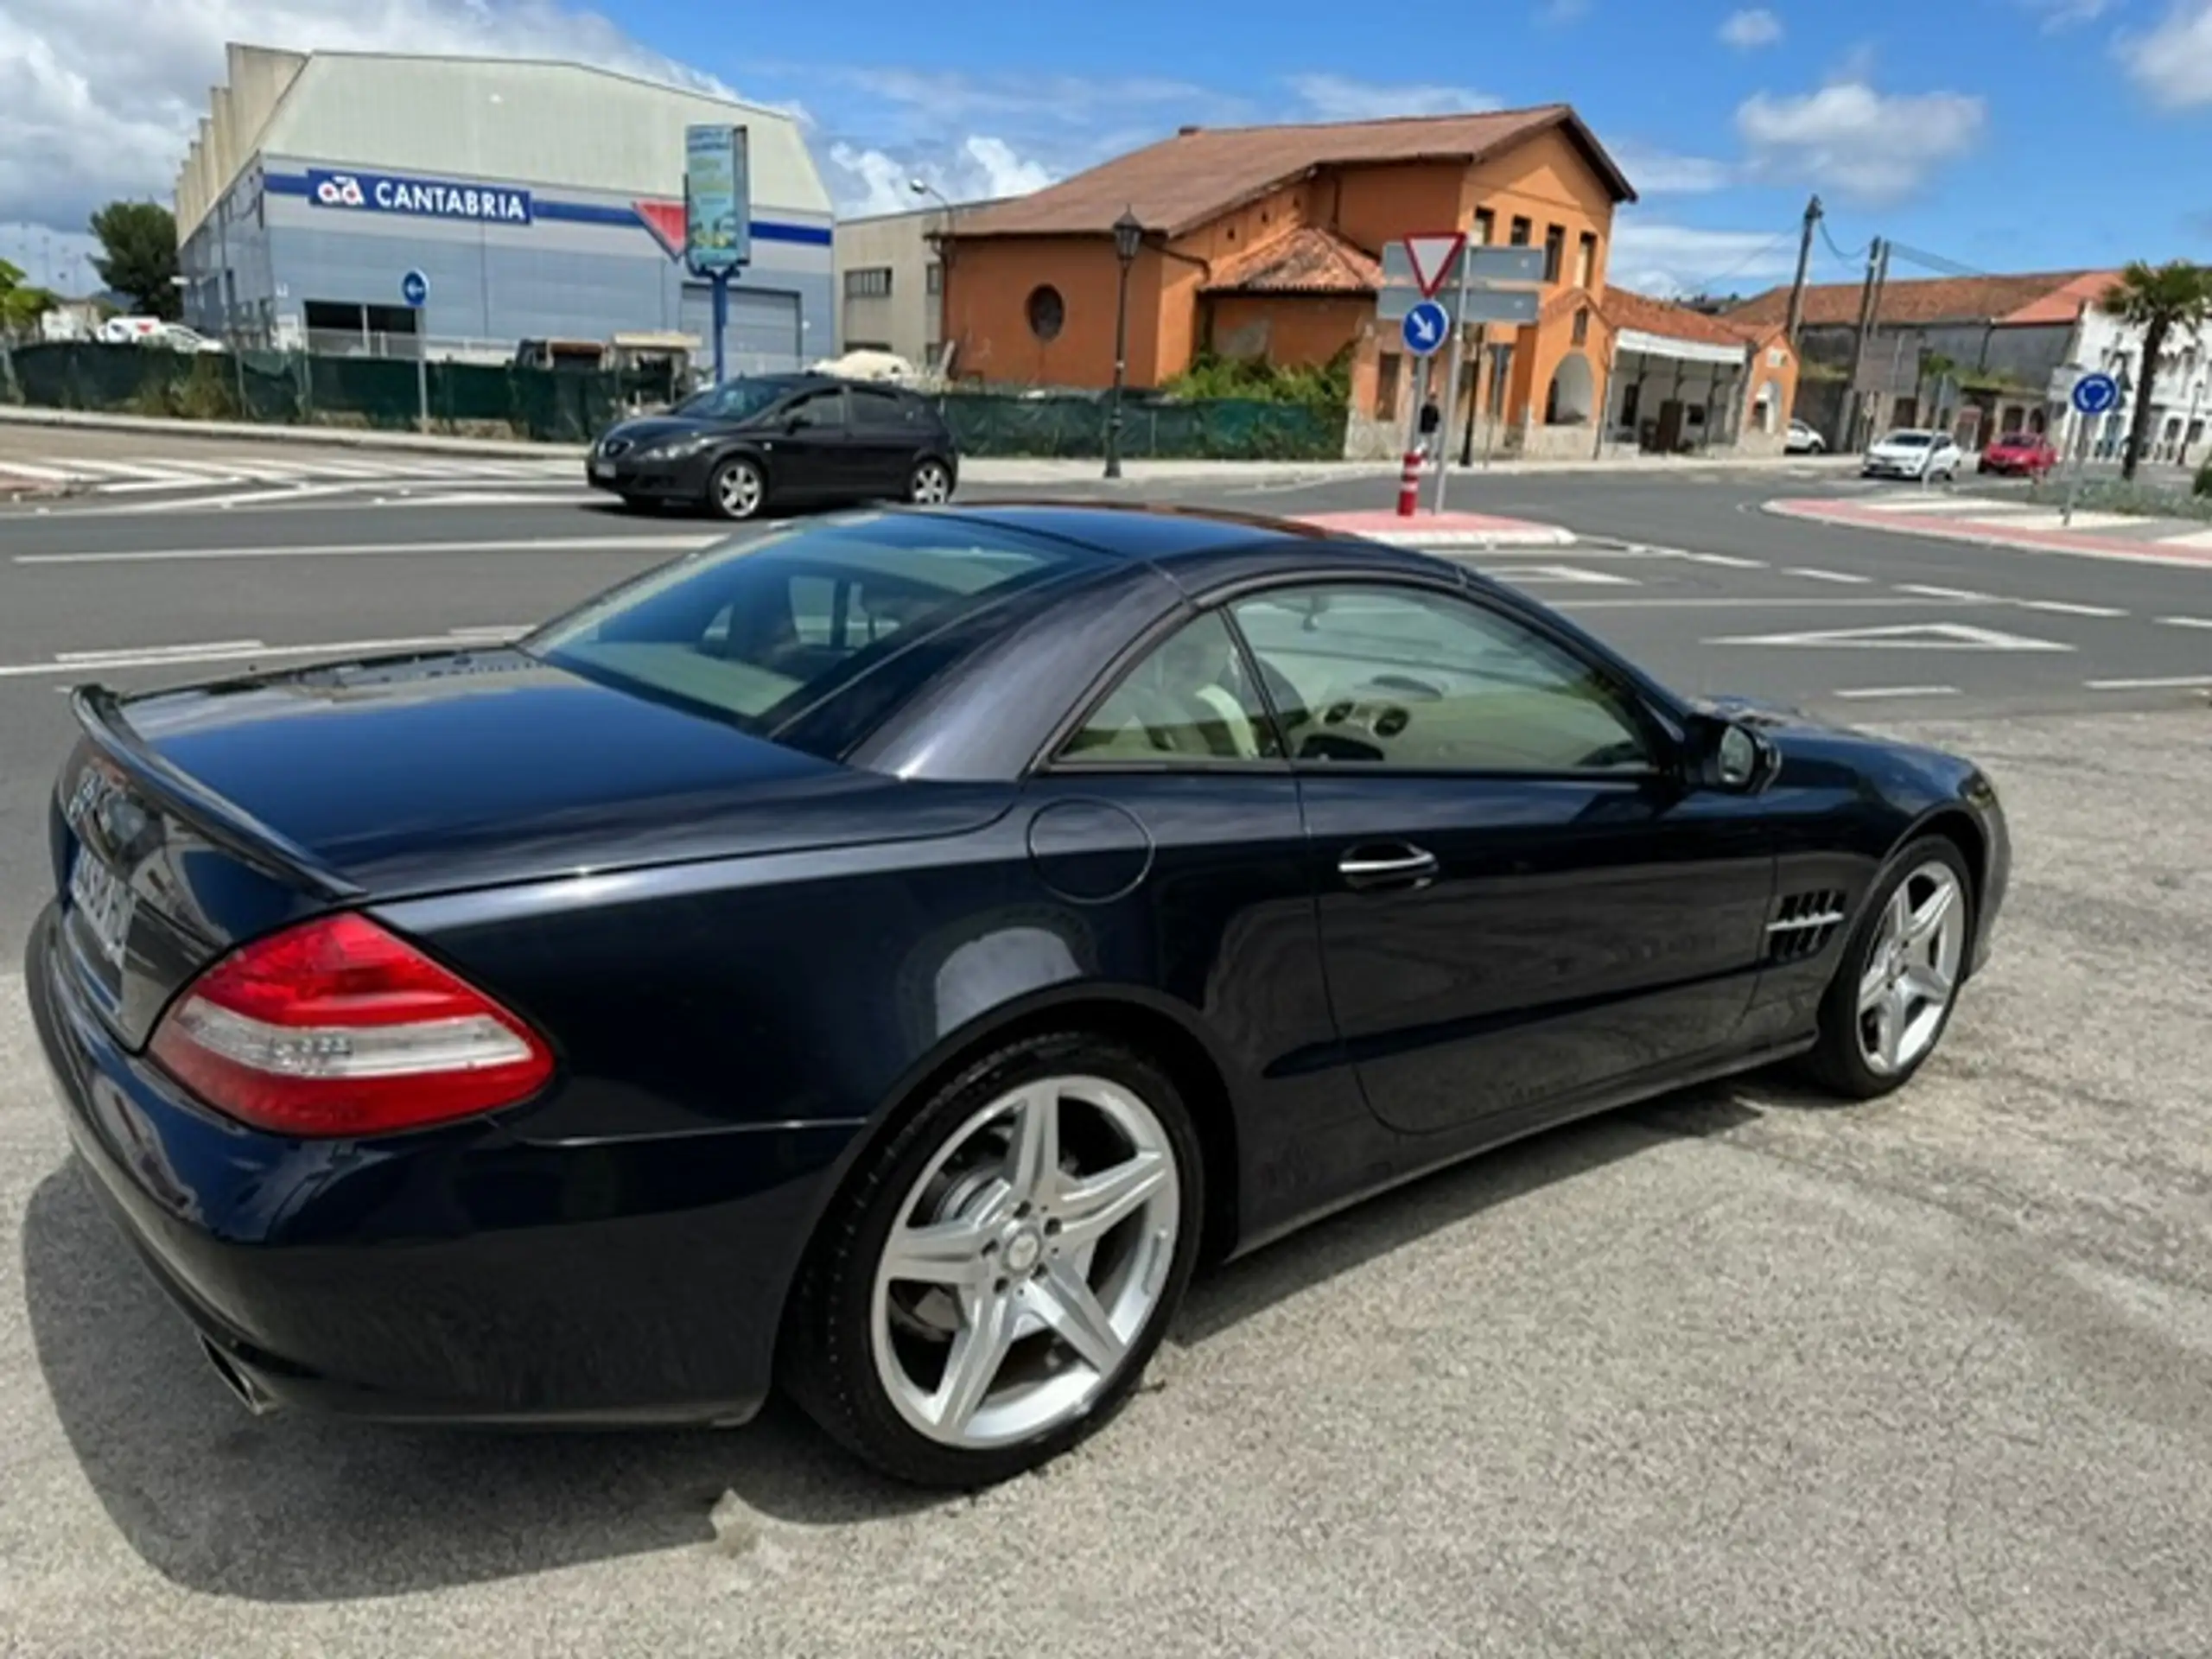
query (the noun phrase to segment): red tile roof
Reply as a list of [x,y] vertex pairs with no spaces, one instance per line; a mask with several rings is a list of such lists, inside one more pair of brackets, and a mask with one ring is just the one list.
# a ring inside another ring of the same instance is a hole
[[1171,236],[1185,234],[1241,204],[1323,167],[1431,160],[1471,162],[1555,127],[1580,147],[1618,200],[1634,200],[1633,188],[1570,106],[1554,105],[1524,110],[1346,123],[1222,129],[1192,128],[1022,198],[960,215],[957,237],[1104,233],[1126,208],[1150,229]]
[[1706,344],[1742,347],[1753,343],[1765,332],[1726,317],[1718,316],[1610,285],[1599,308],[1616,331],[1632,330],[1659,337]]
[[1364,296],[1376,292],[1382,283],[1381,264],[1360,248],[1328,231],[1307,226],[1214,264],[1204,291],[1213,294],[1236,292]]
[[[1878,321],[1888,325],[2070,321],[2075,312],[2068,308],[2062,315],[2041,315],[2054,296],[2090,277],[2109,280],[2110,273],[2075,271],[2008,276],[1902,279],[1892,276],[1884,289]],[[1854,325],[1858,320],[1862,283],[1814,284],[1806,289],[1804,321],[1810,326]],[[1787,286],[1772,289],[1732,309],[1727,315],[1744,323],[1779,323],[1787,320],[1789,291]]]

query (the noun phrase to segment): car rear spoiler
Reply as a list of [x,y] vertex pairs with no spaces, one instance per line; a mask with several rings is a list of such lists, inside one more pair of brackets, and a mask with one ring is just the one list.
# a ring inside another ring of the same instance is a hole
[[95,683],[72,690],[71,711],[92,745],[140,791],[224,852],[276,878],[335,902],[352,902],[365,896],[365,890],[329,868],[307,851],[212,791],[162,757],[130,725],[117,692]]

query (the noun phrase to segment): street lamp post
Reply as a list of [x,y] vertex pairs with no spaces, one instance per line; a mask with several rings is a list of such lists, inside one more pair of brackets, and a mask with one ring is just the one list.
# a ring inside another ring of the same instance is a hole
[[955,207],[944,193],[919,176],[909,180],[909,190],[916,195],[933,198],[944,210],[944,228],[940,234],[938,264],[938,346],[941,361],[949,344],[949,268],[955,252],[952,236]]
[[1131,269],[1141,245],[1145,227],[1127,207],[1112,226],[1115,251],[1119,265],[1113,383],[1106,438],[1104,477],[1111,480],[1122,477],[1121,445],[1126,365],[1126,346],[1128,284]]

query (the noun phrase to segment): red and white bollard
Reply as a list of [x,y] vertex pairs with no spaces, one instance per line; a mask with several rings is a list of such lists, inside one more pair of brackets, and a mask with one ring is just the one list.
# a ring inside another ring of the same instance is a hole
[[1412,517],[1415,515],[1418,502],[1422,466],[1422,453],[1415,448],[1406,452],[1403,460],[1396,505],[1396,517]]

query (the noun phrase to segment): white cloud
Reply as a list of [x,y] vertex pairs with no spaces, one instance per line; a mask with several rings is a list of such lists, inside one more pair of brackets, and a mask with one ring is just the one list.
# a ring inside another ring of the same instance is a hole
[[1313,73],[1290,77],[1287,83],[1305,105],[1307,116],[1324,121],[1350,121],[1489,111],[1502,107],[1502,100],[1489,93],[1460,86],[1433,84],[1400,84],[1372,82],[1332,73]]
[[1738,109],[1737,124],[1756,175],[1778,181],[1814,183],[1865,203],[1894,202],[1915,193],[1940,168],[1975,148],[1986,129],[1986,105],[1982,98],[1949,92],[1885,95],[1862,79],[1840,80],[1796,98],[1757,93]]
[[[831,167],[825,180],[842,214],[858,216],[908,211],[933,205],[939,195],[953,202],[1030,194],[1054,181],[1055,175],[1039,161],[1020,155],[1001,138],[974,135],[947,158],[903,162],[880,149],[859,147],[846,142],[832,143],[826,155]],[[914,192],[911,183],[918,178],[937,194]]]
[[1608,283],[1665,298],[1707,291],[1745,291],[1765,285],[1766,280],[1794,270],[1794,236],[1789,232],[1717,231],[1644,220],[1624,213],[1617,222],[1608,266]]
[[1726,44],[1742,50],[1752,50],[1778,43],[1783,36],[1783,25],[1771,10],[1763,8],[1753,8],[1736,11],[1728,16],[1719,31],[1719,38]]
[[1631,142],[1610,146],[1614,157],[1640,196],[1707,194],[1726,188],[1738,181],[1738,169],[1732,164],[1715,158],[1682,155],[1644,148]]
[[224,80],[226,41],[297,48],[447,52],[562,58],[726,92],[721,83],[640,46],[606,17],[548,0],[350,0],[344,6],[306,0],[0,0],[0,219],[80,231],[92,208],[115,196],[168,197],[177,167],[207,104],[207,88]]
[[2117,0],[2018,0],[2030,11],[2041,15],[2044,32],[2051,33],[2094,22],[2113,9]]
[[1039,121],[1065,126],[1085,126],[1137,106],[1190,104],[1208,98],[1207,90],[1192,83],[1156,76],[1104,78],[1004,72],[983,74],[899,67],[836,66],[809,70],[810,76],[850,86],[895,107],[874,112],[917,131],[963,129],[984,122]]
[[2147,33],[2122,38],[2120,53],[2132,76],[2158,105],[2177,110],[2212,103],[2212,0],[2174,0],[2162,21]]

